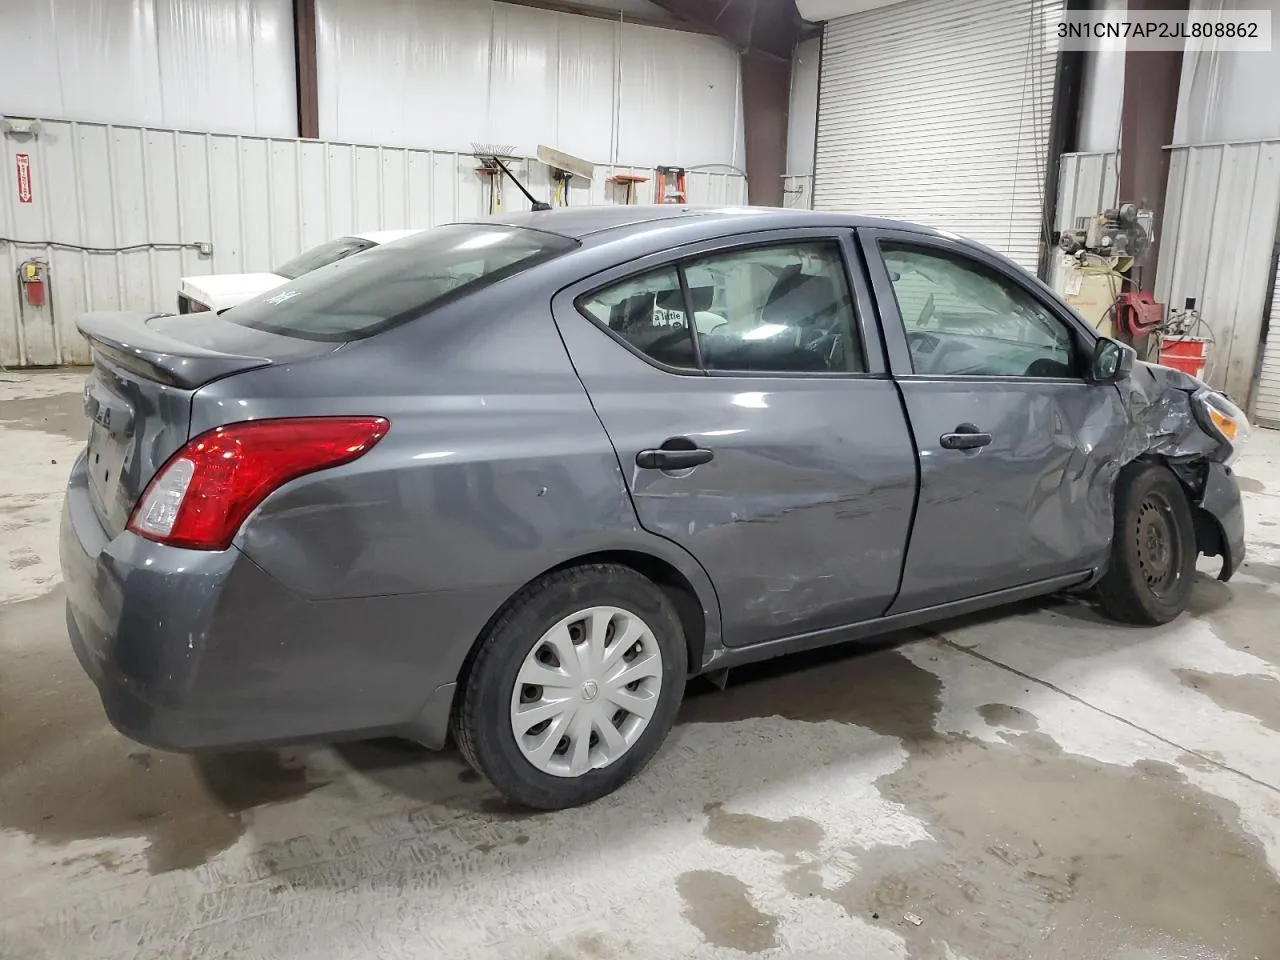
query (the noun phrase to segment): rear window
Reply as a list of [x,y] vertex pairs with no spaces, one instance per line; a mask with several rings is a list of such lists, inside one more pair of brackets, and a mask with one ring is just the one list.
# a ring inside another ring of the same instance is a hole
[[312,248],[278,267],[274,272],[278,275],[291,280],[376,245],[374,241],[356,237],[343,237]]
[[422,315],[432,307],[508,277],[574,249],[578,242],[557,235],[505,225],[445,225],[390,244],[373,246],[357,257],[348,257],[315,270],[232,308],[221,318],[247,327],[310,340],[343,341],[361,339]]

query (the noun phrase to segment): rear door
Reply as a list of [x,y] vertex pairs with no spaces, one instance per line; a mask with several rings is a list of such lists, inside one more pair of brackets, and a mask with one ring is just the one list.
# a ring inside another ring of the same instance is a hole
[[765,232],[693,245],[619,266],[559,293],[552,306],[561,334],[614,447],[643,527],[682,546],[700,562],[716,585],[727,644],[736,646],[839,626],[881,615],[897,591],[915,492],[915,456],[897,391],[887,374],[863,276],[848,270],[854,254],[851,231],[807,230]]
[[890,612],[899,613],[1089,570],[1105,560],[1112,534],[1111,488],[1127,419],[1115,386],[1090,384],[1083,376],[1094,338],[1084,325],[1042,292],[1031,275],[975,246],[923,233],[865,229],[860,232],[886,340],[888,357],[908,411],[921,464],[920,496],[899,597]]

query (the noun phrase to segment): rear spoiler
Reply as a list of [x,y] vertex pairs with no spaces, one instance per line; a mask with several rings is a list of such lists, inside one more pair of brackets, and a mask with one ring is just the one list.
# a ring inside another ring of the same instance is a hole
[[77,322],[77,328],[90,343],[93,350],[102,354],[124,369],[157,382],[184,389],[192,389],[230,374],[272,364],[272,359],[224,352],[194,343],[176,335],[179,331],[199,334],[192,319],[161,313],[115,311],[86,313]]

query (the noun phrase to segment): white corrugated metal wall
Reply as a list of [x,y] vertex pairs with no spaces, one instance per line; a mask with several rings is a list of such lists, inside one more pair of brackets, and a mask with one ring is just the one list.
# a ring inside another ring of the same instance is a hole
[[1158,300],[1178,309],[1192,296],[1214,339],[1206,378],[1211,385],[1225,390],[1243,404],[1249,402],[1258,359],[1259,343],[1280,213],[1280,140],[1172,148],[1155,295]]
[[1272,55],[1221,49],[1215,42],[1189,42],[1183,56],[1173,143],[1188,144],[1263,139],[1280,135],[1280,98],[1266,94],[1280,84],[1280,59],[1274,52],[1280,50],[1280,0],[1192,0],[1191,10],[1271,10]]
[[481,0],[317,0],[320,133],[325,139],[465,150],[474,142],[510,144],[518,155],[531,155],[539,143],[602,162],[644,165],[742,164],[744,155],[738,53],[724,41],[705,35]]
[[0,4],[0,114],[60,118],[270,136],[297,135],[291,0],[15,0]]
[[[5,48],[0,60],[0,114],[44,120],[38,138],[0,134],[0,160],[10,180],[0,199],[0,364],[43,364],[86,359],[73,319],[83,309],[172,309],[179,275],[265,269],[343,231],[429,225],[486,211],[486,186],[467,151],[473,141],[510,144],[524,157],[542,142],[601,164],[592,187],[576,184],[570,202],[621,202],[623,195],[605,181],[616,171],[649,175],[657,162],[688,167],[691,200],[713,203],[745,203],[738,55],[729,45],[709,36],[481,0],[317,0],[322,142],[282,139],[296,134],[291,0],[47,0],[5,6]],[[30,257],[50,261],[54,319],[20,300],[15,270]],[[34,202],[19,203],[13,184],[16,153],[30,157]],[[539,197],[550,194],[543,167],[529,163],[525,174]],[[504,194],[509,210],[527,205],[510,184]],[[640,203],[652,198],[652,182],[638,186]],[[212,258],[199,256],[196,243],[212,243]]]
[[[0,365],[37,365],[86,361],[87,355],[73,322],[86,309],[174,310],[178,277],[183,275],[267,270],[305,248],[350,231],[429,226],[488,212],[487,180],[476,173],[477,161],[468,154],[312,141],[229,136],[88,123],[48,122],[36,140],[0,137],[0,165],[12,171],[16,152],[30,155],[34,192],[33,203],[19,203],[13,189],[0,192],[0,236],[21,243],[0,242]],[[746,201],[745,178],[730,172],[698,171],[688,177],[692,202],[736,205]],[[16,278],[19,263],[33,256],[48,260],[52,275],[52,314],[33,311],[21,299]],[[615,173],[653,174],[651,169],[602,166],[590,186],[575,181],[572,204],[623,202],[622,191],[606,181]],[[515,166],[536,196],[550,198],[551,186],[543,165],[527,160]],[[527,201],[509,183],[504,192],[506,210],[528,209]],[[638,185],[638,202],[652,202],[652,181]],[[212,243],[212,258],[201,257],[195,244]],[[101,248],[102,252],[77,251],[71,245]],[[110,252],[130,245],[143,245],[130,252]]]
[[814,193],[816,207],[908,219],[969,236],[1000,250],[1030,270],[1036,269],[1042,231],[1043,197],[1057,53],[1046,43],[1049,24],[1061,17],[1062,0],[911,0],[827,22],[823,44]]

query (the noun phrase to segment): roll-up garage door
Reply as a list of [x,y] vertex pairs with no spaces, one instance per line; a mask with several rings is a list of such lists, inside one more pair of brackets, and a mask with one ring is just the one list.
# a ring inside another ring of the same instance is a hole
[[1268,333],[1264,346],[1260,375],[1256,392],[1253,414],[1255,419],[1262,425],[1280,428],[1280,270],[1277,270],[1270,306]]
[[815,164],[814,207],[920,222],[986,243],[1034,272],[1037,266],[1057,52],[1048,45],[1050,25],[1060,20],[1063,0],[909,0],[827,21],[823,38]]

